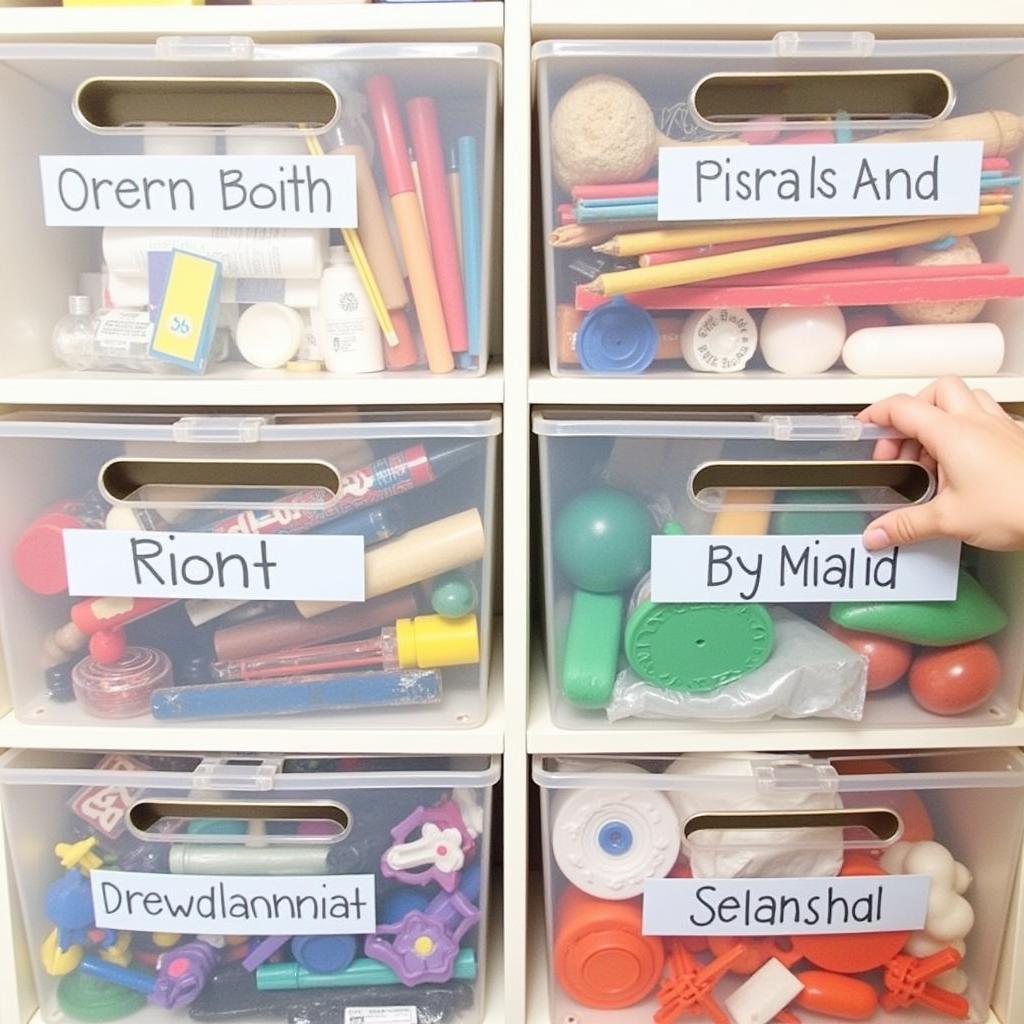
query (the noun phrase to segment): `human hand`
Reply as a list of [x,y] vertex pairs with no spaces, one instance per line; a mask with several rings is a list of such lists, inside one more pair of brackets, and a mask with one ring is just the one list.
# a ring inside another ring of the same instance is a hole
[[909,544],[939,536],[950,536],[989,550],[1012,550],[1024,548],[1024,430],[983,390],[971,390],[960,378],[948,376],[933,382],[916,396],[898,395],[871,405],[857,416],[861,421],[898,430],[906,439],[879,439],[873,457],[884,460],[901,459],[918,461],[937,474],[937,494],[928,502],[890,511],[871,522],[863,533],[867,550],[877,550],[898,544]]

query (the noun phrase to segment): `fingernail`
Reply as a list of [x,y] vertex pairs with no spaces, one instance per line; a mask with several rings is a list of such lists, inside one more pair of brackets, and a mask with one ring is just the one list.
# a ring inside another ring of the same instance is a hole
[[891,546],[891,541],[886,531],[880,527],[874,527],[867,530],[863,536],[863,543],[865,548],[870,551],[885,549]]

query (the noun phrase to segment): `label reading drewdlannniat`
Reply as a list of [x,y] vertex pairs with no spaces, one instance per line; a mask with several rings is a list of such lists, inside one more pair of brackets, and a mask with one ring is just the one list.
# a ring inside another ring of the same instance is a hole
[[895,216],[899,217],[974,214],[978,213],[983,149],[981,141],[958,142],[850,143],[839,145],[739,145],[662,147],[659,152],[657,217],[664,221]]
[[365,596],[364,537],[357,535],[322,535],[312,536],[174,531],[67,530],[63,532],[69,595],[128,600],[135,597],[337,601],[363,601]]
[[235,156],[213,155],[163,156],[123,156],[45,155],[39,157],[46,226],[144,227],[325,228],[357,227],[355,158],[350,155],[312,156]]
[[927,875],[860,876],[831,877],[722,879],[649,879],[644,886],[642,933],[646,935],[677,936],[714,935],[776,935],[880,932],[922,929],[926,920],[931,880]]
[[836,600],[875,601],[948,601],[957,598],[960,542],[943,538],[877,552],[865,550],[860,535],[820,535],[763,536],[659,535],[651,538],[651,597],[654,602],[716,602],[721,603],[768,602],[811,603]]
[[165,874],[95,870],[90,875],[96,927],[127,931],[254,935],[371,934],[376,930],[375,875],[239,876]]

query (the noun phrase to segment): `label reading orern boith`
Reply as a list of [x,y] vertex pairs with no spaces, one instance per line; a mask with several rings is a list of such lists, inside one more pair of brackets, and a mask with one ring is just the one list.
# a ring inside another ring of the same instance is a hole
[[312,156],[124,156],[44,155],[39,157],[46,226],[222,227],[333,228],[357,227],[355,158],[350,155]]
[[375,875],[363,875],[239,876],[168,874],[95,870],[90,876],[96,927],[118,930],[152,932],[255,935],[371,934],[376,930]]
[[118,599],[145,598],[207,598],[237,600],[363,601],[365,597],[364,537],[357,535],[291,535],[168,531],[63,530],[69,596]]
[[980,141],[955,142],[849,143],[838,145],[717,145],[664,147],[659,150],[657,219],[665,221],[692,220],[961,215],[978,213],[983,147]]
[[658,535],[651,538],[651,597],[656,602],[715,602],[720,603],[769,602],[808,603],[837,600],[874,601],[946,601],[956,599],[959,574],[960,541],[942,538],[871,553],[865,548],[860,534],[768,536]]

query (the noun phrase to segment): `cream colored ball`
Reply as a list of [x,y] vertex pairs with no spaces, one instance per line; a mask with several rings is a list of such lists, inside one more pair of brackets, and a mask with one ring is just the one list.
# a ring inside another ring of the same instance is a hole
[[625,80],[611,75],[594,75],[579,80],[559,100],[552,114],[550,127],[552,155],[556,179],[565,190],[577,185],[604,184],[638,180],[646,174],[656,159],[660,138],[650,106],[641,94]]
[[[906,323],[917,324],[964,323],[974,321],[981,313],[985,305],[985,300],[896,304],[891,307],[894,313]],[[950,266],[982,263],[982,257],[976,245],[968,235],[957,239],[956,243],[948,248],[935,250],[924,247],[914,247],[901,250],[897,257],[899,264],[914,266]]]

